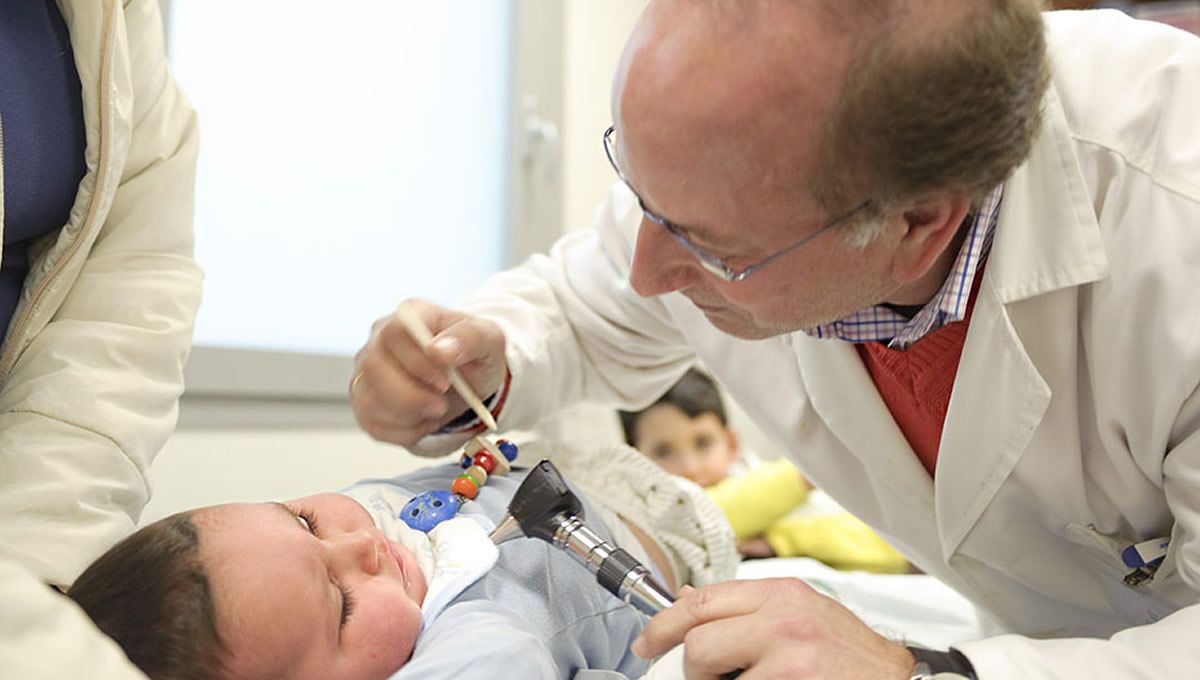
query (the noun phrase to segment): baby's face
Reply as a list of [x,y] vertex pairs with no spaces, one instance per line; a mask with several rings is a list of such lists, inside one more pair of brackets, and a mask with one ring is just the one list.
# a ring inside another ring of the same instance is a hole
[[724,426],[714,413],[703,413],[692,419],[680,408],[672,404],[657,404],[644,411],[637,419],[635,435],[636,448],[651,458],[669,473],[686,478],[703,487],[711,486],[728,476],[729,467],[737,456],[736,438],[730,429]]
[[224,505],[197,511],[193,517],[200,531],[201,553],[212,587],[217,629],[228,650],[227,662],[234,678],[274,677],[364,680],[387,677],[410,658],[421,623],[420,608],[426,593],[427,583],[410,550],[386,538],[375,526],[367,512],[353,499],[339,494],[322,494],[282,503]]

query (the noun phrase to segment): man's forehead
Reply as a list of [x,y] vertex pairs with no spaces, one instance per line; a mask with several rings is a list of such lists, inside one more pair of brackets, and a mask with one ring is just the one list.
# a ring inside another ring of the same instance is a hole
[[[816,129],[830,109],[847,62],[845,47],[804,21],[795,9],[781,12],[780,24],[756,19],[746,27],[731,29],[717,22],[710,2],[664,2],[657,11],[649,11],[633,35],[615,87],[614,117],[620,127],[657,126],[660,132],[708,139],[715,152],[725,155],[728,150],[716,149],[724,142],[758,157],[760,151],[746,145],[761,145],[766,152],[780,142],[778,135],[791,130]],[[793,3],[767,3],[772,6]]]

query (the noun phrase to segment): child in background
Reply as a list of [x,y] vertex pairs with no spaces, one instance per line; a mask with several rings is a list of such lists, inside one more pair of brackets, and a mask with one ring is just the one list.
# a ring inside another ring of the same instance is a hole
[[[536,679],[640,677],[650,665],[628,649],[649,619],[598,586],[594,575],[562,551],[536,539],[516,539],[495,547],[486,535],[500,521],[528,468],[488,476],[473,500],[427,534],[409,528],[397,517],[407,501],[423,491],[447,489],[464,470],[456,464],[428,467],[393,479],[360,483],[344,493],[328,493],[285,502],[212,506],[174,515],[139,530],[89,566],[67,593],[153,679],[261,678],[381,680],[385,678],[510,678]],[[737,563],[732,536],[719,510],[700,492],[677,482],[627,446],[586,453],[526,444],[523,459],[552,458],[583,500],[588,526],[647,565],[667,588],[730,578]]]
[[648,408],[638,412],[619,412],[626,441],[672,474],[688,479],[705,489],[727,517],[737,537],[739,552],[746,557],[812,557],[838,569],[871,571],[881,573],[904,573],[908,568],[907,560],[863,523],[845,511],[830,515],[811,515],[795,512],[804,506],[812,486],[787,459],[778,459],[734,473],[740,464],[738,435],[729,427],[720,393],[711,378],[691,368],[680,381]]

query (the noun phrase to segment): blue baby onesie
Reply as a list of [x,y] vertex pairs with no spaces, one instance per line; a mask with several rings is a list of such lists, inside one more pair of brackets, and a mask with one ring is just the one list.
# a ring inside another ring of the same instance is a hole
[[[501,544],[496,564],[427,621],[409,663],[392,677],[397,680],[423,678],[553,680],[587,677],[641,677],[650,665],[630,652],[629,647],[648,619],[598,586],[594,575],[560,550],[535,539],[520,539]],[[404,500],[423,491],[447,489],[462,469],[452,464],[423,469],[396,479],[364,481],[347,492],[363,503],[373,487],[390,489],[397,514]],[[488,531],[500,521],[514,492],[527,474],[527,469],[514,469],[509,475],[489,477],[476,499],[465,504],[459,515],[477,521]],[[587,523],[598,533],[611,541],[612,535],[586,500]]]

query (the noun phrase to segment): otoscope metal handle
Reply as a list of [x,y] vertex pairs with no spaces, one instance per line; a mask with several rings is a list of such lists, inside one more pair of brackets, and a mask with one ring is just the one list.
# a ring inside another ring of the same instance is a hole
[[[624,550],[608,543],[583,523],[583,506],[550,461],[542,460],[531,470],[514,495],[505,517],[489,536],[497,545],[524,536],[541,539],[565,550],[577,561],[597,575],[597,582],[612,594],[651,617],[674,603],[675,597],[655,580],[649,570]],[[737,678],[742,672],[738,670],[722,675],[722,679]]]
[[596,574],[598,583],[612,594],[651,617],[674,602],[674,596],[656,581],[648,569],[624,550],[608,543],[589,528],[577,516],[559,515],[552,519],[554,525],[552,541]]
[[[563,549],[596,574],[598,583],[615,596],[649,616],[653,616],[674,603],[675,597],[655,580],[649,570],[624,549],[612,546],[592,531],[576,516],[558,515],[551,521],[554,526],[552,542]],[[741,675],[741,669],[720,675],[722,680],[733,680]]]

